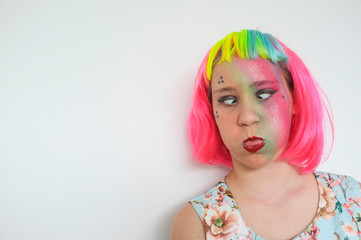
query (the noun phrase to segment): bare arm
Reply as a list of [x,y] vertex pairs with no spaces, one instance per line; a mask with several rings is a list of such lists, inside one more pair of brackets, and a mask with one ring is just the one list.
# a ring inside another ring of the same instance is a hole
[[201,222],[199,218],[192,205],[189,203],[178,212],[173,222],[170,236],[170,240],[204,240],[205,238],[204,230]]

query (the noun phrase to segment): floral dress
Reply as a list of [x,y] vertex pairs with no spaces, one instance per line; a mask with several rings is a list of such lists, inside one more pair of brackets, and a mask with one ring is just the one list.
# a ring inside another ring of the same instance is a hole
[[[327,240],[361,240],[361,194],[359,185],[352,177],[321,172],[314,172],[319,188],[319,205],[317,213],[313,221],[308,227],[293,240],[312,240],[316,239]],[[229,189],[224,180],[223,180],[203,194],[189,201],[193,206],[201,220],[203,224],[207,240],[231,240],[246,239],[265,240],[254,232],[246,225]]]

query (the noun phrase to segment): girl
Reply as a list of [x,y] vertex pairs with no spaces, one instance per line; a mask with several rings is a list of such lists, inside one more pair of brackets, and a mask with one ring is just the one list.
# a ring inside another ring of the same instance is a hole
[[361,194],[359,184],[351,177],[316,171],[324,153],[324,123],[329,121],[333,133],[333,123],[322,99],[322,91],[298,56],[283,44],[271,35],[254,30],[244,30],[231,33],[214,45],[202,62],[196,80],[194,100],[189,120],[189,134],[195,157],[204,164],[223,164],[234,167],[224,179],[207,191],[191,200],[176,216],[172,227],[171,240],[208,239],[213,240],[260,239],[361,239]]

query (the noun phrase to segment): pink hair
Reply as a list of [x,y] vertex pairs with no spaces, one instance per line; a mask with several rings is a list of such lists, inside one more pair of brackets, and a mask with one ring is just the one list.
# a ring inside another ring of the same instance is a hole
[[[324,151],[324,122],[329,121],[332,132],[332,140],[331,149],[333,142],[333,132],[334,134],[332,112],[325,107],[328,100],[321,88],[313,78],[306,66],[296,54],[281,42],[284,51],[288,58],[287,63],[283,66],[290,72],[293,84],[293,88],[294,104],[296,112],[292,120],[289,142],[285,150],[278,158],[287,159],[289,164],[296,166],[302,174],[313,172],[320,164]],[[196,77],[193,103],[188,122],[188,132],[191,143],[193,147],[193,157],[197,158],[201,163],[210,164],[223,164],[229,166],[233,166],[231,155],[222,140],[215,121],[209,93],[209,84],[207,80],[206,69],[209,53],[208,51],[200,66]],[[330,153],[328,153],[325,159],[327,159]],[[325,97],[324,101],[321,97]]]

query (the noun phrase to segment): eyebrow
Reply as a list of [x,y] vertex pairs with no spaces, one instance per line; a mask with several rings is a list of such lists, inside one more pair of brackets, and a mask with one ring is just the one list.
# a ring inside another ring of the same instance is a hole
[[263,80],[261,81],[257,81],[252,84],[252,86],[258,86],[258,87],[263,85],[270,84],[277,84],[277,85],[279,84],[278,81],[274,80]]
[[214,91],[214,95],[216,93],[219,93],[231,91],[235,89],[232,87],[223,87],[225,88],[221,88]]
[[[250,86],[255,86],[259,87],[263,85],[270,84],[277,84],[277,85],[279,84],[278,81],[274,80],[263,80],[261,81],[257,81],[251,84],[253,85]],[[235,90],[233,87],[223,87],[225,88],[221,88],[214,91],[214,95],[216,93],[220,93],[227,92]]]

